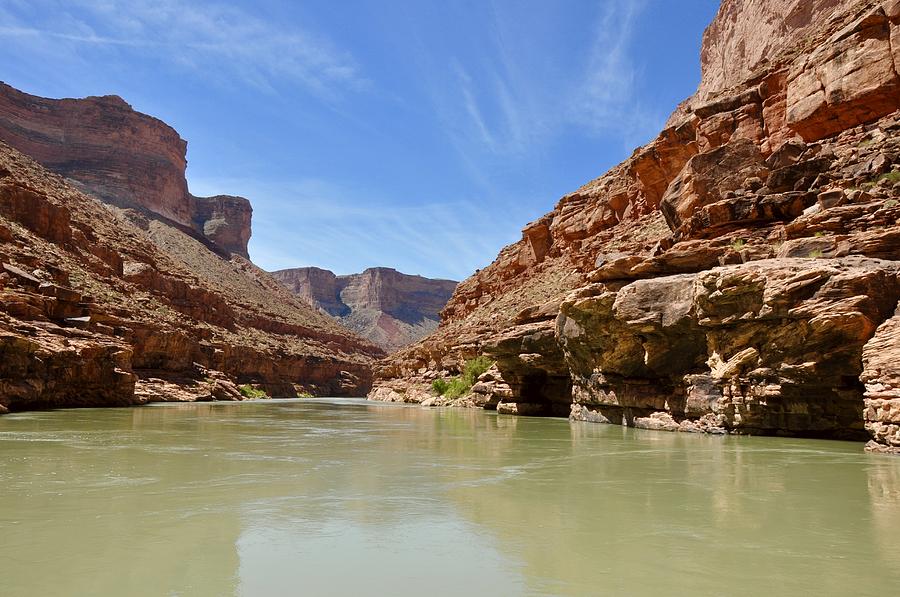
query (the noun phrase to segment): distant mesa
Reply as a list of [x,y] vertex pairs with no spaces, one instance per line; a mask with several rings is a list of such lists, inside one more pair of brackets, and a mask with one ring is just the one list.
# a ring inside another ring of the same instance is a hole
[[339,276],[328,270],[312,267],[278,270],[271,274],[301,299],[336,318],[351,330],[389,351],[393,351],[412,343],[434,331],[440,322],[440,313],[452,295],[457,285],[456,281],[426,278],[421,276],[404,274],[390,268],[371,268],[357,274]]

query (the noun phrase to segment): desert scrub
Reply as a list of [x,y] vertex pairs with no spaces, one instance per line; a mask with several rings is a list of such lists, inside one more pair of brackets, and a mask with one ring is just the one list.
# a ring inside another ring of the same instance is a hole
[[243,397],[250,399],[263,399],[269,397],[267,393],[263,390],[257,389],[248,384],[245,384],[237,387]]
[[879,176],[876,182],[879,183],[886,181],[890,184],[894,184],[900,182],[900,171],[893,171]]
[[731,244],[732,249],[735,251],[741,251],[744,247],[746,243],[744,239],[735,239]]
[[432,388],[438,395],[452,399],[458,398],[468,394],[480,375],[484,373],[492,366],[493,362],[485,356],[480,356],[465,362],[463,369],[462,374],[449,380],[443,379],[437,379],[432,382]]
[[813,259],[817,259],[822,258],[824,254],[822,250],[812,250],[809,254],[809,258]]
[[461,377],[457,377],[450,380],[446,391],[444,392],[443,397],[450,399],[454,399],[459,398],[467,394],[471,388],[471,385],[465,383]]
[[446,379],[440,378],[434,380],[431,385],[432,389],[435,393],[440,396],[444,395],[449,387],[449,383]]

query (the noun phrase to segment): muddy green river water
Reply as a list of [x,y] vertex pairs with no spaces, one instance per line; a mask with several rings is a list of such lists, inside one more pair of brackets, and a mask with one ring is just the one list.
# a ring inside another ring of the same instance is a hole
[[863,454],[862,444],[791,439],[695,436],[547,419],[519,418],[472,410],[426,409],[353,400],[321,399],[22,413],[0,417],[0,596],[260,595],[467,595],[900,595],[900,458]]

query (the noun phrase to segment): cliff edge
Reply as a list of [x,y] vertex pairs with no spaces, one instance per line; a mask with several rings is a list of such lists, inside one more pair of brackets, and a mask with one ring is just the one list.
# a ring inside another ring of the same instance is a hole
[[175,130],[162,121],[138,112],[118,96],[90,97],[82,99],[48,99],[27,94],[0,82],[0,140],[36,160],[48,169],[68,179],[82,190],[119,206],[145,209],[201,234],[226,253],[236,253],[247,258],[247,244],[250,238],[252,209],[249,201],[241,197],[195,197],[189,193],[185,177],[187,144]]
[[297,298],[245,257],[251,214],[247,199],[228,196],[197,198],[188,194],[184,177],[185,144],[170,126],[137,112],[115,97],[44,101],[3,86],[0,92],[0,267],[0,412],[38,408],[129,405],[157,401],[238,400],[264,393],[284,397],[302,395],[363,396],[372,385],[372,363],[385,352]]

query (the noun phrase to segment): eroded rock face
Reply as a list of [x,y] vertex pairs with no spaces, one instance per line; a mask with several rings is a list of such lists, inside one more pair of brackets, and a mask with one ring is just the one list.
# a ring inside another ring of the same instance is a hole
[[863,17],[853,21],[833,34],[810,54],[797,58],[790,67],[787,82],[787,125],[807,140],[817,140],[861,123],[874,120],[896,109],[896,99],[900,93],[900,76],[896,58],[900,53],[900,10],[895,0],[867,9]]
[[292,296],[281,285],[240,255],[210,251],[210,243],[162,217],[150,218],[150,212],[115,208],[79,191],[16,150],[0,142],[0,412],[54,407],[117,406],[164,400],[235,400],[243,397],[237,386],[247,384],[277,396],[296,396],[300,391],[323,395],[364,395],[371,386],[371,364],[383,352]]
[[0,140],[30,156],[52,171],[76,182],[81,189],[117,206],[142,208],[197,231],[225,251],[247,256],[247,243],[250,237],[250,204],[245,198],[221,196],[208,198],[193,197],[188,191],[185,177],[187,144],[176,131],[160,120],[135,111],[119,96],[111,96],[56,100],[32,96],[0,82]]
[[746,181],[753,178],[766,179],[768,172],[763,156],[756,144],[746,139],[738,139],[733,142],[694,156],[685,166],[681,172],[670,184],[661,202],[661,210],[672,230],[678,229],[700,209],[723,199],[726,193],[732,192],[745,186]]
[[480,389],[460,402],[517,414],[557,414],[564,404],[574,419],[674,431],[757,433],[873,439],[870,448],[896,452],[900,446],[900,402],[893,364],[900,257],[900,97],[896,84],[900,5],[897,0],[725,0],[703,40],[703,80],[697,93],[678,107],[659,136],[620,165],[559,201],[553,211],[525,228],[521,241],[504,249],[494,263],[460,284],[444,311],[438,332],[378,364],[375,389],[390,388],[393,398],[420,402],[433,378],[459,373],[465,360],[482,354],[495,358],[502,398]]
[[440,313],[457,285],[455,281],[432,279],[404,274],[389,268],[371,268],[359,274],[337,276],[332,272],[318,268],[296,268],[272,272],[273,277],[280,281],[296,295],[312,305],[335,317],[351,330],[389,351],[394,351],[427,335],[437,328]]
[[722,91],[742,84],[767,64],[775,56],[793,44],[798,39],[806,36],[829,17],[851,4],[841,0],[723,0],[716,17],[704,33],[701,54],[702,81],[698,91],[699,99],[704,100]]
[[878,324],[892,312],[900,292],[900,263],[850,257],[836,260],[785,259],[757,261],[703,272],[635,281],[615,293],[598,287],[598,295],[563,303],[557,325],[559,338],[566,352],[575,385],[573,398],[581,417],[590,411],[599,417],[634,425],[635,420],[665,411],[676,421],[697,420],[711,414],[723,430],[857,438],[863,438],[863,415],[859,396],[863,348],[872,338]]
[[191,201],[193,205],[192,223],[194,227],[210,240],[227,253],[235,253],[249,259],[247,248],[251,233],[252,208],[249,201],[242,197],[222,195],[210,197],[199,197],[191,196]]
[[872,338],[865,346],[863,352],[863,364],[864,368],[861,379],[865,385],[865,405],[864,420],[872,438],[869,447],[875,451],[900,453],[900,314],[896,313],[879,327]]

